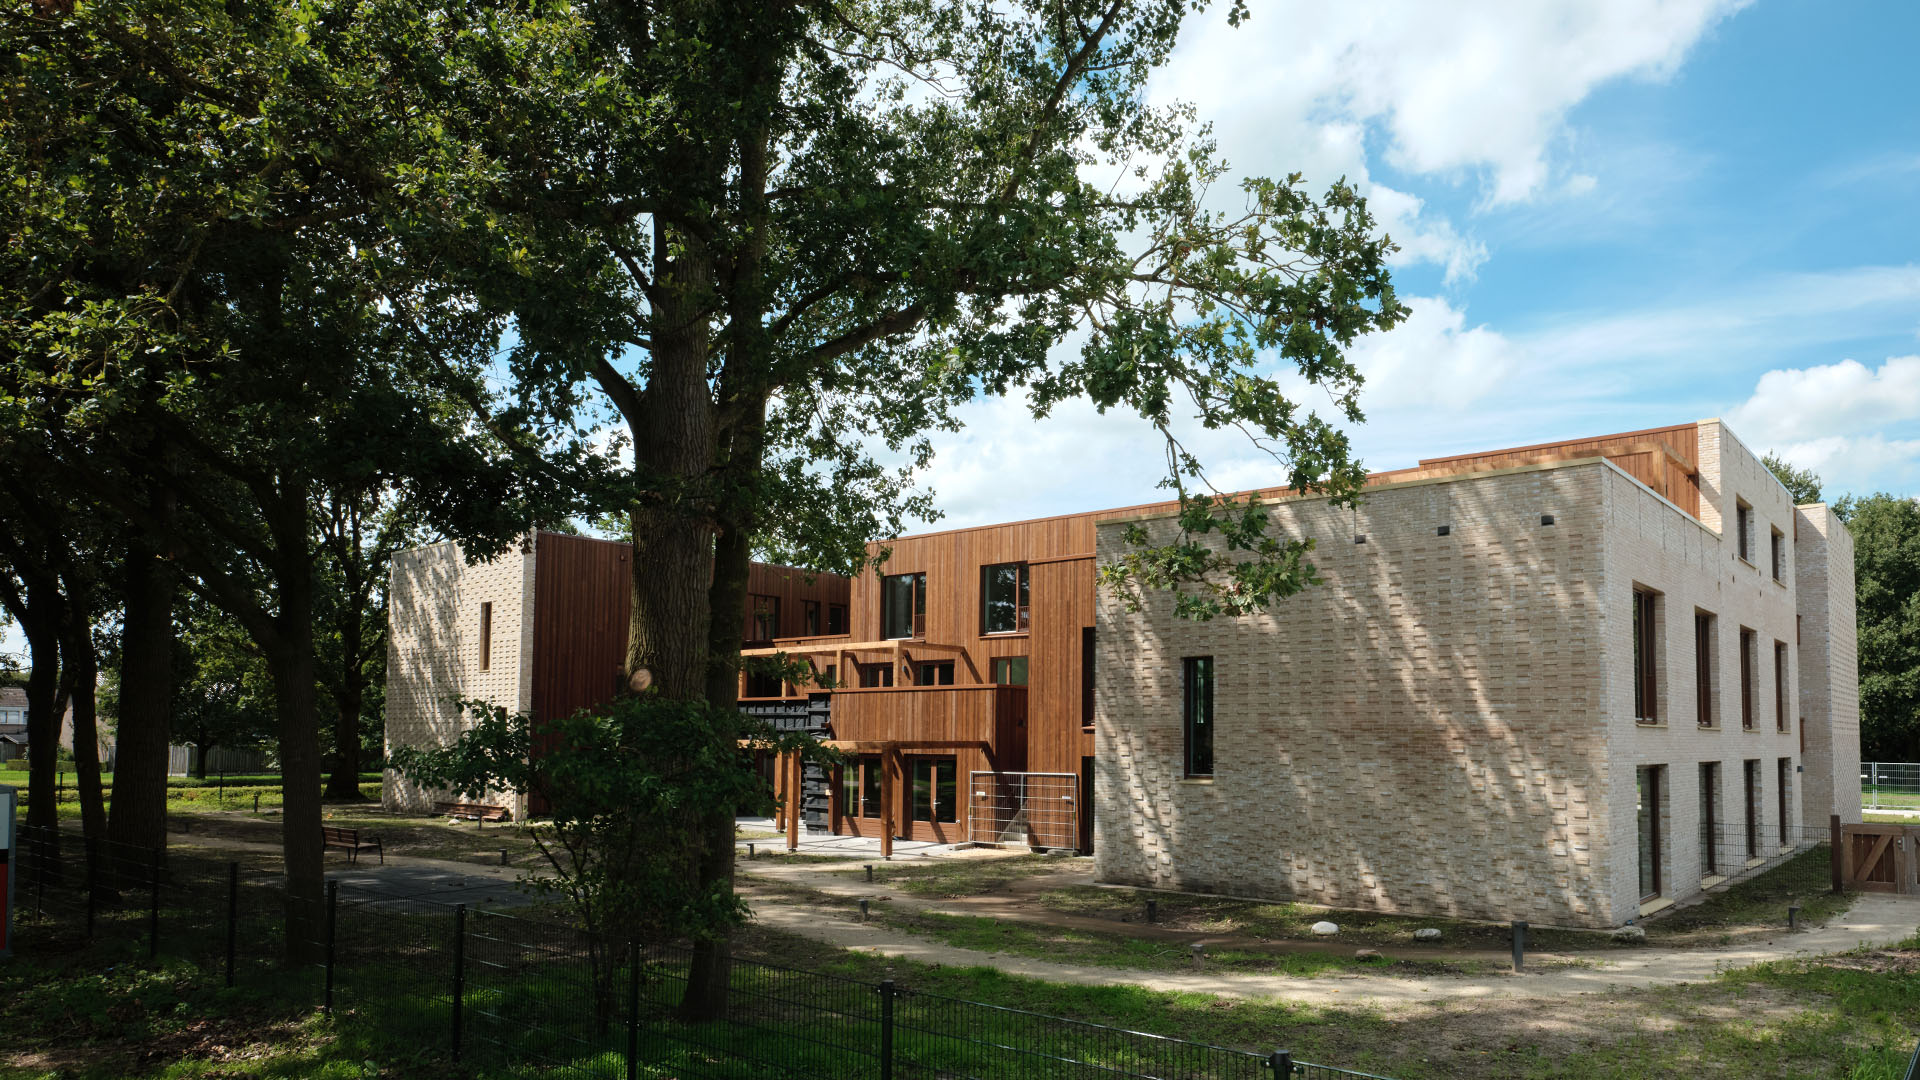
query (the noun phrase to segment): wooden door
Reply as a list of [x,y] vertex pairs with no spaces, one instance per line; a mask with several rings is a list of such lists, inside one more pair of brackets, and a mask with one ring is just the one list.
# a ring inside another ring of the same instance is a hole
[[1912,893],[1916,891],[1914,847],[1920,840],[1920,827],[1888,824],[1844,825],[1842,835],[1842,877],[1847,886],[1865,891]]

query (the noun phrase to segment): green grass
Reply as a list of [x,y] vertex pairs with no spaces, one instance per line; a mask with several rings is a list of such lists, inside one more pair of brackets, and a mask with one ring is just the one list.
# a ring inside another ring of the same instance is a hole
[[1670,946],[1713,945],[1728,943],[1742,934],[1777,933],[1785,926],[1788,906],[1799,905],[1803,923],[1822,924],[1844,912],[1855,900],[1855,893],[1832,894],[1829,848],[1823,844],[1791,857],[1780,865],[1709,896],[1696,904],[1662,913],[1644,923],[1650,944]]
[[[873,860],[876,882],[917,896],[936,897],[980,896],[1004,891],[1012,883],[1026,877],[1079,870],[1089,871],[1091,858],[1022,855],[990,858],[961,858],[890,863]],[[865,874],[857,866],[851,873]]]

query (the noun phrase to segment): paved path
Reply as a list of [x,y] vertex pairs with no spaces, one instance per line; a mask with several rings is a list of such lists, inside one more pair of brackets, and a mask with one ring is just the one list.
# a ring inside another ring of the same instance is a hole
[[[845,948],[946,966],[984,966],[1048,981],[1086,985],[1131,984],[1157,989],[1253,998],[1271,997],[1316,1004],[1403,1004],[1448,999],[1518,999],[1560,997],[1623,988],[1658,986],[1709,979],[1721,971],[1794,956],[1842,952],[1861,945],[1884,946],[1904,940],[1920,928],[1920,900],[1878,893],[1862,894],[1849,911],[1825,927],[1727,949],[1626,950],[1598,955],[1573,954],[1596,965],[1487,976],[1398,977],[1356,972],[1329,974],[1311,978],[1219,972],[1151,972],[1079,965],[963,949],[814,905],[787,903],[771,893],[753,899],[756,922]],[[802,885],[804,868],[770,863],[741,869],[745,888],[756,877]],[[831,894],[876,896],[874,886],[803,882]],[[920,908],[924,904],[890,894],[898,901]]]
[[[341,852],[329,852],[326,858],[327,879],[340,881],[343,897],[379,895],[416,898],[445,903],[466,903],[473,906],[510,907],[533,903],[538,894],[517,884],[524,871],[514,867],[490,867],[483,864],[403,855],[388,855],[383,866],[378,854],[363,854],[351,864]],[[169,846],[202,848],[214,851],[247,851],[279,856],[281,844],[225,838],[202,838],[189,834],[171,834]]]

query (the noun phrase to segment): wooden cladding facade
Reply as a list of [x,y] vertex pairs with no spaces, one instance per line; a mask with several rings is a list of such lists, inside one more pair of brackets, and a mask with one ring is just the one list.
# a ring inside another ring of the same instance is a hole
[[[848,603],[849,580],[842,575],[810,572],[800,569],[755,562],[749,569],[743,640],[762,643],[775,639],[827,634],[834,608],[845,610]],[[777,628],[774,634],[763,638],[755,635],[755,600],[760,597],[777,599]],[[817,617],[817,625],[809,628],[808,621],[809,604]]]
[[536,535],[531,676],[532,715],[537,721],[559,718],[609,701],[624,685],[624,668],[630,619],[632,546],[627,543],[545,532]]
[[1604,457],[1696,519],[1699,515],[1698,424],[1690,423],[1675,426],[1461,455],[1422,459],[1416,467],[1369,475],[1369,484],[1402,482],[1591,457]]

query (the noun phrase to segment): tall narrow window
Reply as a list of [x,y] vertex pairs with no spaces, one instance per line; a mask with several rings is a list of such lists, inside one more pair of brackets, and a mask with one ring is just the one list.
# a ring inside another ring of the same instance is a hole
[[862,775],[860,817],[878,819],[882,817],[883,788],[882,777],[882,758],[878,755],[868,755],[860,758],[860,771]]
[[1760,760],[1752,759],[1743,762],[1745,831],[1746,855],[1749,860],[1756,858],[1759,852],[1759,822],[1761,791]]
[[1699,765],[1700,783],[1700,853],[1703,876],[1710,876],[1719,873],[1717,849],[1719,786],[1719,764],[1715,762],[1704,762]]
[[1742,728],[1746,730],[1753,730],[1755,726],[1754,705],[1755,690],[1754,683],[1754,653],[1757,646],[1756,633],[1750,629],[1742,628],[1739,633]]
[[1091,729],[1094,725],[1095,679],[1095,667],[1096,643],[1094,627],[1084,627],[1082,632],[1081,653],[1081,674],[1082,720],[1083,728]]
[[956,768],[955,757],[910,757],[912,782],[912,820],[943,823],[957,822],[956,789]]
[[994,684],[1027,686],[1029,668],[1027,656],[997,657],[991,661],[991,679]]
[[1028,631],[1030,619],[1030,580],[1028,564],[1021,562],[990,565],[982,568],[981,605],[982,634],[988,634]]
[[1656,766],[1645,766],[1637,769],[1638,793],[1637,816],[1638,820],[1639,874],[1640,895],[1643,901],[1656,897],[1662,893],[1661,835],[1661,783],[1663,768]]
[[1696,611],[1695,622],[1696,668],[1696,696],[1697,724],[1701,727],[1712,727],[1716,723],[1713,705],[1714,694],[1715,620],[1712,614]]
[[1656,595],[1648,591],[1636,590],[1633,594],[1633,630],[1635,681],[1635,716],[1639,722],[1651,724],[1658,722],[1657,685],[1657,644]]
[[1189,657],[1184,660],[1184,682],[1183,709],[1186,776],[1193,777],[1212,776],[1214,771],[1214,674],[1212,657]]
[[918,573],[885,576],[882,580],[882,636],[889,639],[918,638],[925,636],[926,574]]
[[846,605],[832,604],[827,607],[827,635],[842,635],[848,633],[848,610]]
[[1738,502],[1736,508],[1737,530],[1737,545],[1739,557],[1751,563],[1754,555],[1753,544],[1753,508],[1744,502]]
[[479,669],[483,671],[490,670],[490,661],[492,622],[492,602],[483,602],[480,606],[479,653]]
[[821,606],[819,601],[803,601],[803,616],[804,633],[808,636],[820,635],[821,629]]
[[747,640],[768,641],[780,636],[780,598],[773,595],[753,594],[748,597],[749,609]]
[[1784,537],[1780,531],[1776,529],[1771,531],[1771,563],[1772,575],[1775,581],[1784,582],[1785,572]]
[[1783,757],[1777,760],[1777,776],[1776,793],[1778,820],[1778,834],[1780,846],[1785,847],[1789,841],[1789,794],[1791,783],[1791,758]]
[[1789,713],[1787,707],[1787,654],[1788,646],[1783,642],[1776,641],[1774,651],[1774,669],[1776,724],[1777,731],[1784,733],[1789,730]]

